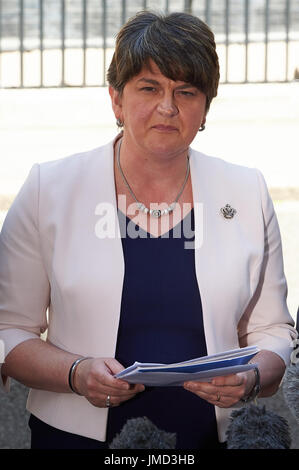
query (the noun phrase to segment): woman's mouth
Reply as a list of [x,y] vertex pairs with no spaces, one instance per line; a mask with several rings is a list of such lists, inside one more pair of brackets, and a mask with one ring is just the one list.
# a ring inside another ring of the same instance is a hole
[[173,132],[179,130],[176,127],[168,125],[158,124],[152,127],[154,128],[154,129],[161,132]]

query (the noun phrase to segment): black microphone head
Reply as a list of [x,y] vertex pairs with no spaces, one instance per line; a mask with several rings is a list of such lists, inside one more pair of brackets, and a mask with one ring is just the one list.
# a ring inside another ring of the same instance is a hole
[[289,365],[287,368],[284,377],[283,382],[283,386],[282,384],[284,398],[291,412],[299,423],[299,363]]
[[138,417],[136,418],[132,418],[127,421],[123,427],[120,433],[115,436],[109,446],[110,449],[175,449],[176,445],[176,433],[168,433],[159,429],[146,417]]
[[265,406],[259,406],[251,404],[232,412],[231,417],[231,421],[226,433],[227,437],[227,449],[289,449],[291,444],[291,437],[288,422],[282,417],[271,411],[267,411]]

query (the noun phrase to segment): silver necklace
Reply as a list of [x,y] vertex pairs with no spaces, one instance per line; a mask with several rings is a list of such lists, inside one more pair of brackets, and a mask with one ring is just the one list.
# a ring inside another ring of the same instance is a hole
[[138,208],[140,212],[143,212],[157,218],[170,213],[173,211],[184,189],[187,182],[190,170],[189,156],[187,156],[187,167],[185,179],[181,189],[178,194],[174,202],[167,207],[167,208],[162,210],[158,209],[149,209],[142,203],[137,199],[124,174],[121,167],[120,162],[120,151],[122,139],[121,139],[118,147],[117,156],[117,162],[119,170],[124,182],[133,198],[136,202]]

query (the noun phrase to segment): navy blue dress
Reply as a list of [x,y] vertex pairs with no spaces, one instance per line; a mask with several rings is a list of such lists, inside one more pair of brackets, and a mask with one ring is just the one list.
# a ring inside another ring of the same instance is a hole
[[[125,268],[120,319],[116,352],[116,358],[125,368],[136,361],[143,362],[172,363],[207,355],[202,314],[201,300],[195,272],[194,249],[186,248],[185,242],[189,242],[195,239],[189,237],[194,234],[194,214],[192,210],[182,221],[166,234],[157,238],[142,230],[123,214],[119,212]],[[165,431],[177,434],[177,449],[194,449],[215,448],[219,446],[214,406],[181,387],[146,387],[146,390],[119,406],[109,409],[107,435],[107,446],[129,418],[147,416],[156,426]],[[82,438],[82,445],[91,445],[92,439]],[[96,447],[106,446],[94,440]],[[61,440],[66,433],[59,431]],[[132,236],[124,236],[128,233]]]

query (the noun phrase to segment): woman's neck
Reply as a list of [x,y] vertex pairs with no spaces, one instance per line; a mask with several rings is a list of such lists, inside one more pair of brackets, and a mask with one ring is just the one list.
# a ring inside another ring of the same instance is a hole
[[[178,190],[180,185],[185,178],[187,167],[187,163],[188,149],[180,153],[156,154],[149,152],[142,151],[142,147],[136,148],[128,143],[125,138],[122,138],[120,152],[120,161],[121,167],[128,181],[136,190],[149,191],[154,194],[165,196],[165,190],[171,193]],[[115,154],[117,155],[119,149],[120,139],[115,143]]]

